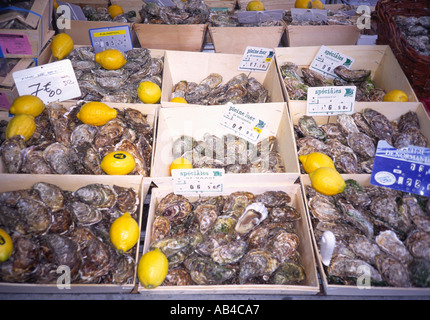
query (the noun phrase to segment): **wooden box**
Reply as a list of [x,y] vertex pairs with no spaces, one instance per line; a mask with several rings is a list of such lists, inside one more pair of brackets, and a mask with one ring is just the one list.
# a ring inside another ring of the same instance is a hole
[[354,25],[329,25],[307,26],[303,26],[287,25],[286,30],[287,39],[288,43],[288,47],[321,46],[320,45],[332,46],[347,45],[355,45],[360,35],[360,30]]
[[[299,237],[301,242],[298,250],[302,258],[302,263],[306,273],[306,283],[303,285],[253,285],[249,284],[243,285],[203,285],[181,286],[160,286],[154,289],[145,289],[140,283],[138,288],[139,292],[145,294],[277,294],[300,295],[313,295],[318,294],[320,290],[311,241],[307,223],[308,219],[305,212],[306,210],[303,203],[302,192],[300,185],[294,183],[298,177],[297,173],[286,176],[273,176],[269,177],[261,176],[258,178],[252,175],[244,175],[239,178],[227,175],[224,186],[224,195],[228,195],[237,191],[246,191],[251,192],[256,195],[269,191],[282,191],[286,192],[291,196],[292,200],[291,206],[297,208],[301,215],[301,219],[294,223],[296,232]],[[153,180],[159,188],[153,188],[152,193],[143,253],[148,252],[151,242],[151,235],[152,225],[155,218],[155,212],[160,200],[173,191],[170,179]],[[193,198],[189,197],[191,201],[197,200],[197,196]]]
[[[197,140],[202,140],[205,133],[209,133],[219,137],[230,133],[220,125],[223,115],[229,107],[225,106],[212,107],[210,106],[200,107],[166,108],[160,108],[158,127],[157,143],[154,160],[154,164],[152,177],[170,177],[170,166],[173,160],[172,150],[173,142],[183,135],[191,136]],[[299,173],[298,161],[296,157],[293,129],[289,122],[288,113],[285,107],[286,103],[270,103],[263,105],[259,104],[239,105],[234,106],[255,116],[261,116],[262,120],[266,121],[267,125],[262,131],[259,141],[274,135],[277,139],[277,149],[282,159],[286,173]],[[278,173],[273,173],[273,175],[278,175]],[[256,176],[260,176],[263,174],[257,174]]]
[[282,20],[281,22],[281,26],[248,27],[214,27],[210,26],[209,29],[210,35],[212,39],[216,53],[221,53],[244,54],[247,47],[250,46],[266,48],[274,48],[278,47],[284,34],[286,26]]
[[[50,183],[59,186],[62,190],[73,191],[85,186],[96,183],[111,186],[115,185],[123,187],[132,188],[136,191],[139,199],[138,218],[139,230],[142,226],[142,207],[149,189],[150,181],[143,181],[142,177],[136,176],[124,176],[112,178],[108,176],[98,176],[96,182],[93,176],[64,176],[40,175],[2,175],[0,178],[2,182],[0,185],[0,192],[5,192],[31,188],[36,183],[41,182]],[[0,293],[52,293],[56,294],[79,293],[117,293],[121,292],[126,293],[131,292],[136,285],[135,281],[136,277],[133,277],[133,283],[121,285],[101,284],[71,284],[70,289],[64,288],[60,289],[64,284],[61,278],[59,280],[60,288],[55,284],[40,284],[18,283],[0,283]],[[133,257],[136,262],[135,274],[136,274],[140,243],[140,239],[137,244],[136,255]],[[60,272],[59,277],[65,273]]]
[[[416,102],[418,100],[409,82],[389,46],[362,45],[364,46],[330,46],[331,49],[335,50],[355,59],[350,69],[355,70],[362,69],[371,70],[371,78],[377,88],[381,88],[388,92],[395,89],[404,91],[408,96],[409,102]],[[309,67],[321,47],[317,46],[315,47],[279,48],[275,48],[275,55],[281,83],[288,103],[292,101],[283,82],[280,70],[280,67],[287,62],[294,62],[299,68],[299,72],[302,67]]]
[[[224,54],[214,53],[199,53],[166,51],[163,77],[163,81],[161,102],[163,107],[182,107],[182,104],[174,103],[170,103],[174,86],[180,81],[184,80],[199,83],[212,73],[219,73],[223,78],[223,83],[226,83],[235,76],[243,72],[238,70],[239,65],[243,55]],[[272,63],[267,72],[255,72],[247,73],[249,77],[253,77],[261,83],[269,92],[269,102],[284,102],[281,85],[276,70],[275,63]]]
[[[20,54],[3,52],[4,58],[37,58],[41,53],[43,49],[51,38],[53,34],[51,30],[52,28],[51,23],[53,8],[53,0],[36,0],[33,5],[25,20],[25,24],[35,29],[0,29],[0,36],[4,35],[6,37],[16,37],[21,38],[25,43],[27,38],[33,54]],[[17,12],[5,13],[4,16],[17,14],[15,13]]]
[[[319,239],[316,239],[312,225],[311,223],[309,227],[312,234],[312,240],[314,245],[317,262],[321,277],[324,294],[336,296],[341,296],[345,295],[352,296],[378,296],[382,297],[393,296],[409,297],[420,296],[430,296],[430,288],[423,288],[413,287],[409,288],[389,287],[384,287],[372,286],[368,287],[364,286],[359,282],[360,285],[337,285],[328,283],[326,274],[323,266],[319,248]],[[360,185],[365,186],[370,185],[370,175],[342,175],[344,180],[353,179],[357,181]],[[303,190],[305,190],[305,186],[310,186],[311,182],[308,175],[301,175],[301,179],[303,186]],[[306,190],[304,194],[305,203],[308,203],[306,194]],[[308,212],[309,221],[311,221],[311,213]],[[307,204],[306,207],[309,211],[309,207]],[[362,276],[363,272],[357,275]]]

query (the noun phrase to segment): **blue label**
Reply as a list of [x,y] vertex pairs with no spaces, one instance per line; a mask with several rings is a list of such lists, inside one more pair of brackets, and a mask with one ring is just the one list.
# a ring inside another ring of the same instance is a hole
[[412,146],[402,149],[397,149],[391,146],[385,141],[380,140],[378,144],[377,150],[370,182],[372,185],[385,187],[423,196],[430,197],[430,149],[421,147]]
[[1,45],[0,46],[0,58],[4,58],[4,56],[3,51]]

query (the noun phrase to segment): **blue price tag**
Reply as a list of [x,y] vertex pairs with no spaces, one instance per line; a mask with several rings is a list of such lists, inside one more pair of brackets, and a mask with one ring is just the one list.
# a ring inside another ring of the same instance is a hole
[[403,149],[397,149],[388,144],[386,141],[379,141],[377,149],[370,183],[376,186],[380,186],[402,191],[428,197],[430,197],[430,149],[426,148],[413,146]]
[[121,51],[126,52],[133,49],[131,34],[129,26],[125,25],[126,26],[111,27],[90,29],[89,32],[92,45],[94,48],[96,53],[101,52],[107,49],[116,49]]

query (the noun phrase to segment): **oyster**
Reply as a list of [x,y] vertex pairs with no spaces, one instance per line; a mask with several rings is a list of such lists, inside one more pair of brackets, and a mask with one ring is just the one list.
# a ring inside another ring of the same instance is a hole
[[115,185],[113,187],[114,191],[116,194],[116,206],[120,211],[124,213],[127,212],[132,213],[130,214],[135,213],[138,208],[139,202],[139,198],[137,195],[136,191],[132,188],[128,188]]
[[153,222],[152,229],[152,235],[151,237],[152,241],[157,241],[166,238],[170,236],[171,226],[170,220],[165,217],[161,216],[156,216]]
[[79,201],[72,201],[67,204],[67,209],[71,212],[76,223],[80,226],[90,226],[94,224],[98,223],[103,219],[101,212],[96,208]]
[[112,252],[107,244],[96,238],[89,241],[84,248],[81,248],[82,252],[82,265],[80,269],[80,274],[81,278],[84,282],[94,282],[97,278],[101,277],[106,276],[111,268],[114,261],[112,258]]
[[263,204],[268,208],[281,207],[286,206],[291,202],[291,198],[286,192],[282,191],[267,191],[255,197],[255,201]]
[[396,287],[403,287],[405,288],[413,286],[409,277],[408,271],[404,264],[400,262],[393,257],[389,255],[383,255],[383,254],[376,257],[376,262],[378,269],[383,277],[385,281],[387,281],[389,285]]
[[91,126],[86,124],[82,124],[82,125],[77,126],[73,132],[71,134],[70,141],[73,146],[79,145],[80,144],[84,142],[93,143],[94,139],[98,132],[98,130],[95,126]]
[[405,243],[410,252],[414,257],[418,258],[422,258],[430,262],[430,234],[425,232],[419,231],[415,231],[409,235]]
[[255,197],[252,193],[248,192],[236,192],[231,194],[226,198],[223,209],[223,213],[226,215],[230,215],[237,219],[243,214],[247,206],[255,201]]
[[184,265],[190,274],[191,278],[196,284],[203,285],[218,285],[223,283],[233,278],[236,274],[236,270],[230,266],[223,266],[216,263],[210,258],[207,257],[191,256],[184,261]]
[[74,171],[70,164],[70,152],[69,148],[65,145],[57,142],[57,143],[52,144],[45,149],[43,153],[43,157],[45,161],[49,164],[54,173],[59,174],[74,174]]
[[341,213],[333,203],[326,197],[322,195],[316,195],[310,199],[309,203],[309,207],[312,215],[320,221],[334,222],[342,219]]
[[270,283],[284,285],[297,285],[301,284],[305,281],[306,277],[305,271],[303,266],[293,262],[287,261],[282,263],[278,268],[273,274],[270,279]]
[[113,207],[115,205],[117,197],[115,191],[111,187],[105,186],[101,184],[92,184],[81,188],[77,190],[73,193],[73,196],[82,202],[96,207],[100,209],[105,209]]
[[418,259],[420,260],[414,260],[409,267],[410,278],[414,285],[418,287],[430,287],[430,262],[427,260]]
[[248,246],[246,241],[242,240],[236,240],[238,241],[231,242],[216,248],[212,251],[211,257],[213,261],[221,265],[233,264],[239,261],[245,254],[247,250]]
[[301,133],[306,137],[310,137],[315,138],[321,140],[325,140],[326,137],[324,133],[318,126],[314,118],[309,116],[304,116],[300,118],[298,123],[298,127]]
[[52,174],[52,170],[48,163],[44,160],[43,155],[43,151],[39,150],[39,146],[32,146],[23,150],[22,149],[23,159],[22,172],[32,174]]
[[356,234],[350,238],[349,246],[351,249],[357,256],[373,265],[376,265],[376,257],[382,253],[381,250],[377,244],[366,237],[362,235]]
[[189,239],[186,237],[177,236],[179,237],[172,237],[164,238],[160,240],[153,242],[150,247],[151,250],[158,248],[159,249],[165,254],[167,258],[169,258],[174,255],[183,250],[189,245]]
[[409,264],[413,258],[409,252],[404,244],[400,241],[395,233],[391,230],[387,230],[380,233],[376,238],[376,242],[380,247],[383,251],[391,255],[403,264]]
[[255,227],[259,225],[262,221],[268,217],[268,211],[266,207],[261,203],[254,203],[248,206],[247,206],[243,214],[239,218],[235,228],[236,232],[240,235],[243,236],[247,234]]
[[200,227],[200,232],[205,233],[210,230],[215,223],[218,217],[218,214],[216,206],[208,204],[203,204],[205,205],[199,205],[194,211],[194,213],[198,222]]
[[183,268],[179,267],[174,269],[169,269],[168,273],[162,285],[163,286],[187,286],[192,284],[192,282],[190,274]]
[[341,198],[338,202],[341,209],[344,214],[344,218],[352,224],[363,232],[367,237],[371,238],[374,233],[374,227],[372,222],[366,213],[355,208],[355,207]]
[[278,268],[279,264],[278,260],[274,258],[270,252],[265,250],[260,250],[256,249],[248,252],[243,258],[240,263],[239,282],[241,284],[245,284],[253,278],[258,277],[263,277],[264,280],[268,280],[274,271]]
[[25,227],[24,234],[28,233],[41,234],[45,233],[49,229],[52,220],[50,211],[42,202],[31,199],[23,198],[18,201],[17,206],[19,217],[23,222]]
[[37,191],[42,202],[47,206],[53,211],[57,211],[63,209],[65,204],[65,200],[64,198],[63,191],[58,186],[48,183],[40,182],[33,185],[32,189]]
[[347,138],[348,144],[354,151],[355,152],[361,156],[366,159],[372,158],[375,156],[376,150],[375,144],[374,144],[372,139],[365,134],[360,132],[361,133],[354,133],[350,134]]
[[379,282],[383,281],[381,274],[372,266],[366,262],[362,260],[343,257],[339,256],[332,260],[331,264],[328,269],[329,275],[339,277],[342,279],[347,278],[351,278],[356,279],[363,275],[366,269],[370,272],[371,281]]
[[343,80],[347,82],[361,82],[365,80],[370,77],[372,71],[368,70],[351,70],[342,65],[340,65],[334,69],[334,73],[338,76]]
[[23,156],[21,151],[26,148],[25,139],[23,136],[14,136],[5,141],[0,147],[0,151],[2,158],[4,164],[8,173],[18,173],[21,169],[23,162]]
[[296,234],[287,232],[288,231],[282,230],[275,234],[270,240],[265,249],[272,253],[273,257],[274,257],[281,263],[282,263],[291,258],[298,248],[299,244],[299,238]]
[[269,217],[272,222],[290,222],[298,220],[302,219],[301,218],[301,216],[297,209],[293,207],[286,205],[287,206],[277,207],[271,208]]
[[393,146],[398,149],[406,148],[410,146],[410,145],[422,147],[426,147],[428,146],[428,142],[426,138],[417,127],[411,127],[400,133],[396,136],[394,138],[393,142]]
[[174,222],[182,221],[188,217],[192,210],[192,206],[190,202],[184,197],[180,195],[175,195],[173,192],[162,199],[159,204],[157,208],[156,214],[163,216]]
[[332,86],[333,84],[331,80],[326,78],[319,73],[308,68],[302,68],[302,72],[304,81],[307,85],[311,87],[315,87]]

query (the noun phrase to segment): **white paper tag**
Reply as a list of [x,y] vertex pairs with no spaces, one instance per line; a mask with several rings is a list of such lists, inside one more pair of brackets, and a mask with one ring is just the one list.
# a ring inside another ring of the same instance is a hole
[[343,54],[326,46],[321,46],[321,47],[311,64],[309,68],[325,76],[332,78],[339,78],[335,75],[334,70],[336,67],[342,65],[349,69],[353,63],[354,59]]
[[242,138],[247,141],[251,143],[256,144],[261,136],[262,130],[266,127],[267,123],[258,116],[251,114],[247,111],[242,110],[231,103],[229,103],[220,121],[220,125],[238,137]]
[[254,24],[263,23],[269,21],[278,21],[283,19],[283,10],[268,10],[264,11],[241,11],[237,12],[238,20],[240,23],[245,24]]
[[33,95],[38,97],[45,103],[49,103],[55,101],[63,101],[81,97],[81,92],[71,61],[67,59],[60,61],[40,66],[19,71],[13,73],[13,76],[19,95]]
[[173,1],[169,0],[146,0],[143,2],[149,3],[153,3],[158,5],[162,7],[176,7],[176,5]]
[[131,36],[130,27],[126,25],[122,26],[101,28],[90,29],[89,32],[92,45],[94,47],[95,53],[101,52],[107,49],[116,49],[123,52],[126,52],[133,49],[133,45]]
[[224,177],[225,173],[224,169],[185,169],[187,170],[173,169],[172,173],[174,192],[176,194],[198,195],[205,194],[203,195],[219,194],[224,191]]
[[269,68],[274,56],[274,50],[272,49],[248,46],[246,49],[238,68],[239,71],[256,71],[267,72],[268,68]]
[[307,9],[291,8],[291,14],[293,21],[306,21],[323,22],[327,22],[327,10],[313,9]]
[[348,114],[352,114],[354,111],[356,92],[356,86],[333,86],[331,87],[308,87],[307,104],[307,115],[311,116],[326,115]]

